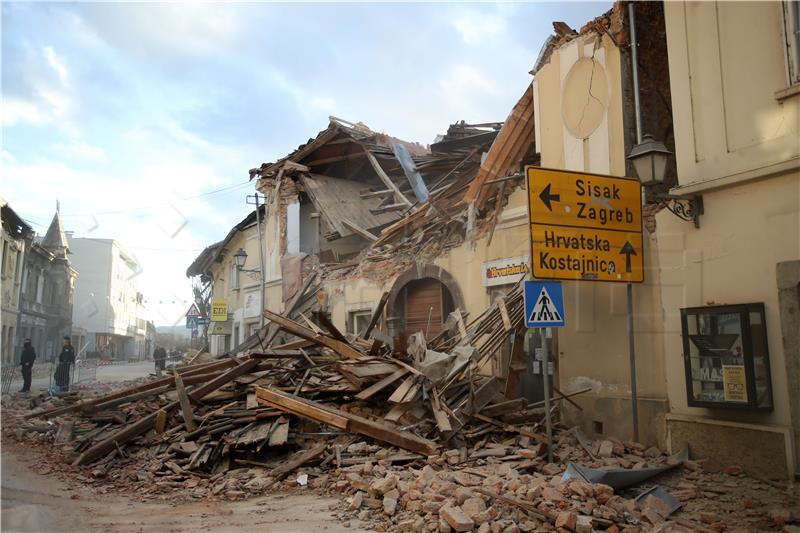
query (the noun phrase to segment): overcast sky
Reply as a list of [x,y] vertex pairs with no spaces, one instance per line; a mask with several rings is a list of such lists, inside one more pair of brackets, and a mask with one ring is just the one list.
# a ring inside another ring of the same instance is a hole
[[117,239],[143,266],[138,283],[147,303],[148,318],[163,326],[180,322],[192,298],[185,270],[203,247],[220,239],[247,213],[248,169],[283,156],[326,127],[331,114],[407,140],[429,144],[454,121],[503,121],[530,81],[529,71],[555,19],[577,28],[610,8],[610,3],[453,4],[244,4],[24,3],[2,2],[2,187],[0,195],[42,235],[59,199],[65,226],[77,236]]

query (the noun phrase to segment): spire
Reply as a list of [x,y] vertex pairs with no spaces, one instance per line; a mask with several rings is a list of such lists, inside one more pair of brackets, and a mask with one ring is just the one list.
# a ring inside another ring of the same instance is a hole
[[43,247],[58,255],[66,256],[69,251],[69,246],[60,216],[60,206],[57,200],[57,209],[52,221],[41,243]]

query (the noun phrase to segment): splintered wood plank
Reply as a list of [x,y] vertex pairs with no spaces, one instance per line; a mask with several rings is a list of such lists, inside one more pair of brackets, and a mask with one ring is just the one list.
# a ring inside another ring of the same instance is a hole
[[195,430],[197,426],[195,424],[193,411],[186,392],[181,376],[177,373],[175,376],[175,386],[182,413],[186,430],[190,432]]
[[365,152],[368,159],[375,172],[388,189],[393,191],[394,195],[398,202],[405,205],[407,207],[412,207],[412,203],[405,197],[396,185],[385,172],[375,157],[369,150],[365,148]]
[[401,383],[390,397],[389,396],[389,401],[393,403],[400,403],[409,391],[413,386],[416,380],[416,376],[409,376]]
[[454,312],[460,336],[464,340],[467,336],[467,332],[460,309],[457,308]]
[[452,427],[450,423],[448,415],[443,411],[441,407],[438,393],[434,390],[431,396],[431,409],[434,415],[439,431],[444,432],[452,431]]
[[167,418],[167,413],[163,410],[158,410],[156,414],[154,425],[155,433],[157,434],[161,434],[164,432]]
[[358,360],[364,359],[366,356],[346,343],[325,335],[313,333],[314,331],[304,327],[287,318],[265,309],[264,314],[267,319],[277,324],[283,329],[301,338],[332,349],[340,355],[346,358]]
[[499,298],[497,303],[504,327],[504,330],[507,332],[511,330],[512,326],[506,306],[503,298]]
[[248,394],[247,392],[246,405],[246,409],[254,409],[258,408],[258,403],[255,392],[249,392]]
[[364,339],[369,339],[373,330],[378,323],[382,315],[385,306],[388,300],[390,293],[388,292],[384,292],[379,302],[374,311],[368,326],[363,334]]
[[287,412],[300,415],[342,429],[370,437],[416,453],[427,455],[432,455],[438,447],[436,443],[407,432],[399,431],[395,429],[350,413],[345,412],[288,394],[280,391],[258,387],[256,393],[260,399],[265,399],[270,403]]
[[189,396],[192,401],[197,402],[204,397],[236,378],[251,371],[255,367],[260,363],[255,359],[249,359],[234,367],[203,385],[195,389]]
[[282,418],[277,421],[277,425],[269,437],[268,446],[279,446],[285,444],[288,440],[290,425],[288,419]]
[[359,226],[353,222],[347,219],[342,219],[341,222],[346,227],[366,240],[373,242],[377,240],[377,236],[371,233],[367,230]]
[[421,382],[417,379],[410,389],[406,394],[401,402],[402,403],[406,403],[411,402],[415,400],[419,391],[421,388]]
[[342,342],[348,342],[348,340],[331,321],[326,314],[320,311],[315,312],[315,316],[319,322],[329,333],[333,337],[338,340]]
[[384,389],[408,373],[408,370],[402,368],[397,370],[393,373],[387,376],[356,395],[355,397],[360,400],[365,400]]
[[509,432],[517,433],[521,435],[526,436],[535,440],[538,442],[547,442],[547,436],[543,434],[530,431],[510,424],[506,424],[502,422],[481,414],[477,413],[471,415],[472,417],[487,423],[494,425],[503,429],[504,431]]
[[318,443],[311,448],[300,452],[276,468],[272,470],[271,474],[275,481],[273,485],[279,482],[294,470],[308,462],[321,456],[324,452],[327,446],[327,441],[324,440]]
[[397,422],[406,412],[414,407],[410,404],[397,404],[390,409],[388,413],[384,416],[384,420],[393,422]]

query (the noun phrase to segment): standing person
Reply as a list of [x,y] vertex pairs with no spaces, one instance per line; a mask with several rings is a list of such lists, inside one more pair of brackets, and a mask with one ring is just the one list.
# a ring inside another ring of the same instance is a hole
[[154,358],[156,373],[158,377],[162,377],[162,372],[165,368],[166,356],[166,351],[163,347],[157,346],[156,347],[153,354]]
[[70,378],[70,370],[71,366],[75,361],[75,353],[69,336],[64,336],[64,340],[61,352],[59,356],[59,362],[54,376],[55,382],[60,391],[65,392],[69,390]]
[[30,391],[32,374],[32,368],[36,355],[35,350],[31,343],[31,339],[27,338],[25,340],[20,359],[21,368],[21,372],[24,380],[23,387],[20,392],[26,393]]

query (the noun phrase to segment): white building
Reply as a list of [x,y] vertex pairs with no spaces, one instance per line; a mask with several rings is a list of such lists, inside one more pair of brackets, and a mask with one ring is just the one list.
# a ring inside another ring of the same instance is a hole
[[141,295],[137,289],[137,276],[142,270],[133,256],[126,252],[119,243],[111,239],[76,238],[69,236],[72,264],[81,274],[77,281],[73,311],[73,324],[87,331],[87,352],[118,359],[137,358],[140,354],[140,348],[137,344],[138,317]]

